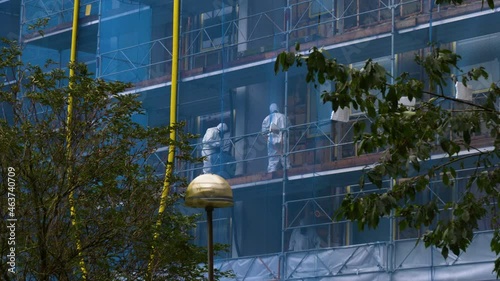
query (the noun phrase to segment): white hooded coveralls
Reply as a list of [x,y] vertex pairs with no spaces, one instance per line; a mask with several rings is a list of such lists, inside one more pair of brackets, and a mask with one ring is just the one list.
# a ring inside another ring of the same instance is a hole
[[216,154],[220,152],[220,149],[223,144],[222,138],[224,133],[229,129],[225,123],[221,123],[216,127],[208,128],[203,138],[202,143],[203,143],[202,148],[202,154],[205,158],[203,161],[203,173],[212,173],[212,161],[216,158]]
[[278,169],[278,163],[282,162],[281,163],[282,167],[290,168],[291,166],[288,160],[287,162],[283,156],[283,151],[285,139],[284,129],[291,124],[290,123],[283,113],[279,113],[278,106],[274,103],[270,105],[270,114],[263,120],[262,125],[262,131],[267,137],[268,162],[268,166],[267,171],[272,173]]

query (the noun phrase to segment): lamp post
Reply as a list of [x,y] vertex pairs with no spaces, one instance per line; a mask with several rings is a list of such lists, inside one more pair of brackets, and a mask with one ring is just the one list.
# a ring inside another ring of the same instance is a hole
[[233,194],[230,186],[224,178],[214,174],[202,174],[194,179],[187,187],[185,198],[185,205],[189,207],[198,208],[204,208],[207,213],[208,249],[208,281],[214,281],[213,257],[214,255],[213,248],[213,232],[212,217],[213,209],[233,206]]

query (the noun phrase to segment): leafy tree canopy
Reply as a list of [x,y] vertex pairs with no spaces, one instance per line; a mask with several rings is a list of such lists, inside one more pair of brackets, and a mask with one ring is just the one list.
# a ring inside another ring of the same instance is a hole
[[[199,160],[189,157],[189,140],[195,136],[182,133],[182,123],[170,127],[152,128],[135,123],[134,116],[144,112],[136,95],[120,94],[132,85],[119,82],[109,82],[94,78],[83,64],[70,64],[75,73],[70,79],[66,69],[61,69],[48,62],[46,66],[26,65],[20,60],[21,49],[16,42],[5,41],[0,53],[0,107],[0,176],[2,184],[0,191],[0,216],[4,218],[16,218],[15,244],[8,244],[9,231],[6,227],[7,221],[2,219],[0,251],[3,258],[11,252],[10,248],[15,247],[16,262],[15,275],[9,272],[10,265],[5,262],[0,263],[1,280],[80,280],[82,276],[81,263],[82,259],[89,280],[144,280],[152,247],[156,250],[153,266],[156,280],[202,280],[205,270],[198,265],[206,263],[206,250],[190,243],[196,217],[181,214],[176,207],[182,194],[170,194],[160,229],[154,229],[165,168],[156,161],[155,149],[174,144],[178,149],[177,159],[192,161]],[[68,123],[68,96],[73,98],[72,122]],[[185,184],[185,179],[172,175],[168,182]],[[171,141],[168,136],[171,130],[178,130],[179,140]],[[7,197],[15,197],[15,205],[8,205]],[[73,216],[69,210],[73,205],[76,210]],[[159,234],[158,239],[152,240],[156,230]],[[80,251],[76,244],[81,243]]]

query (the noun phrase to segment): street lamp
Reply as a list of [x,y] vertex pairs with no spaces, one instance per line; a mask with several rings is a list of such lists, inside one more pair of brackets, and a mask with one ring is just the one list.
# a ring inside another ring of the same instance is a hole
[[187,187],[185,198],[185,205],[189,207],[198,208],[205,208],[207,215],[208,245],[208,281],[214,281],[213,262],[213,232],[212,217],[213,209],[233,206],[233,196],[231,188],[227,181],[223,178],[214,174],[202,174],[194,179]]

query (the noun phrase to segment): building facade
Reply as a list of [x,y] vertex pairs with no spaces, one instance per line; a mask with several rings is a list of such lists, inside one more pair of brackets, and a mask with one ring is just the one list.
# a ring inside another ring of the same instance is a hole
[[[135,85],[129,92],[139,93],[147,114],[135,116],[136,121],[146,126],[168,126],[171,106],[177,106],[177,120],[186,122],[186,131],[200,135],[199,141],[193,143],[193,155],[201,156],[203,136],[207,129],[224,122],[228,127],[222,149],[215,154],[212,170],[227,179],[233,189],[235,204],[233,208],[217,209],[214,214],[214,242],[229,244],[230,251],[217,256],[216,265],[220,270],[233,270],[238,280],[494,280],[493,263],[496,257],[490,250],[489,242],[492,234],[489,224],[481,225],[468,252],[443,259],[439,250],[414,243],[421,233],[410,230],[399,232],[395,218],[384,218],[377,229],[359,231],[355,222],[334,220],[333,215],[346,194],[365,194],[379,190],[368,184],[362,191],[357,182],[367,166],[377,161],[379,154],[357,155],[353,135],[353,122],[370,122],[364,113],[351,109],[344,120],[331,120],[332,106],[321,102],[321,91],[333,89],[327,84],[316,87],[305,82],[305,69],[295,68],[285,73],[274,74],[274,60],[281,51],[294,49],[297,42],[303,51],[315,46],[322,47],[340,62],[359,68],[369,57],[382,65],[394,76],[407,71],[412,77],[426,79],[413,61],[415,53],[426,54],[430,41],[463,56],[459,66],[465,71],[480,65],[484,66],[490,75],[488,79],[473,83],[474,98],[481,98],[481,93],[491,82],[500,82],[500,9],[489,10],[478,0],[468,0],[461,6],[435,5],[433,0],[254,0],[181,1],[180,14],[179,68],[177,105],[170,105],[172,55],[173,3],[169,1],[149,0],[81,0],[80,4],[77,60],[86,63],[98,78],[131,82]],[[74,2],[67,0],[0,0],[0,36],[19,40],[25,47],[23,59],[27,62],[42,64],[50,58],[64,68],[69,63]],[[273,102],[290,122],[284,131],[283,152],[290,165],[268,173],[268,145],[261,126]],[[465,167],[458,172],[455,191],[443,190],[438,179],[429,186],[426,196],[448,200],[462,191],[471,169]],[[177,163],[176,172],[191,179],[202,173],[204,164]],[[159,174],[164,173],[167,149],[159,148],[152,162],[157,165]],[[314,245],[297,248],[294,239],[298,234],[313,237]],[[206,238],[204,221],[199,221],[195,242],[204,245]],[[41,34],[31,27],[42,19],[48,19]],[[386,179],[383,186],[388,190],[395,179]],[[450,85],[444,94],[454,95],[455,88]],[[481,144],[486,149],[492,145],[486,141]]]

